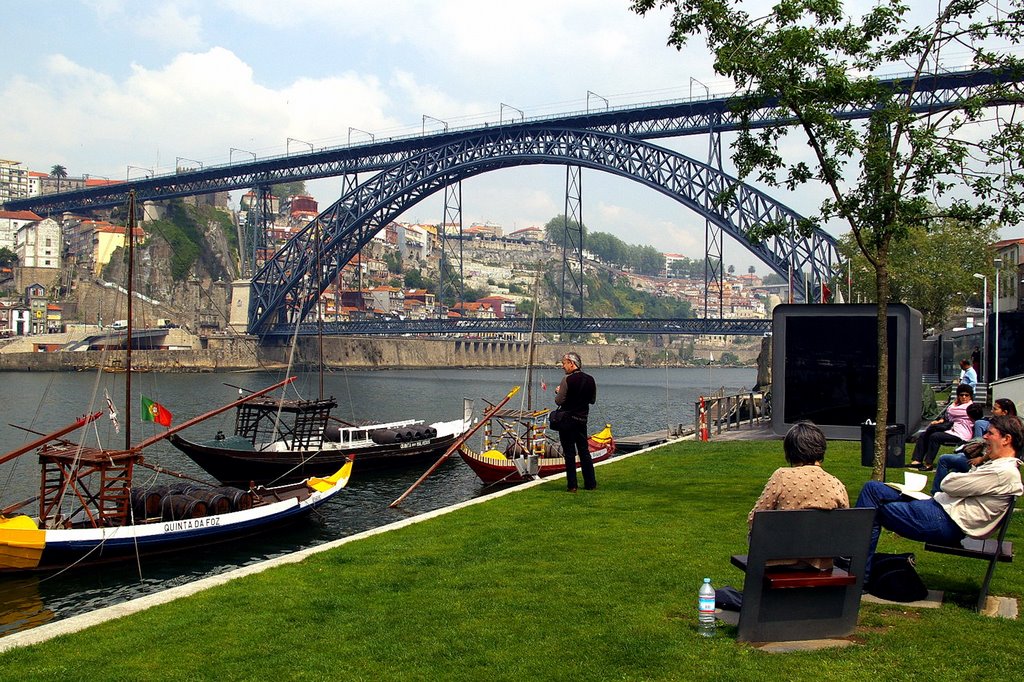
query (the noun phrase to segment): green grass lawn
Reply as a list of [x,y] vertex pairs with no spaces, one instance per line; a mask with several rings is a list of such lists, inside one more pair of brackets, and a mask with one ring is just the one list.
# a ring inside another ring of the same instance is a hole
[[[282,567],[74,634],[0,655],[0,680],[123,680],[190,679],[229,680],[692,680],[844,680],[1017,678],[1024,655],[1024,627],[1020,622],[979,616],[971,610],[985,567],[984,562],[922,552],[920,545],[883,534],[880,551],[918,551],[918,570],[930,588],[951,591],[941,609],[920,609],[864,604],[855,638],[859,646],[805,653],[769,654],[735,641],[735,628],[721,626],[715,639],[702,639],[696,632],[696,593],[703,577],[741,587],[743,575],[729,564],[729,555],[745,551],[746,515],[773,469],[784,464],[780,441],[676,444],[598,468],[599,491],[569,495],[558,480],[419,524],[345,545],[298,564]],[[824,467],[846,482],[852,501],[870,470],[859,466],[859,443],[831,443]],[[1017,564],[1000,564],[993,579],[991,594],[1022,596],[1024,580]],[[1022,526],[1018,518],[1008,532],[1015,542]]]

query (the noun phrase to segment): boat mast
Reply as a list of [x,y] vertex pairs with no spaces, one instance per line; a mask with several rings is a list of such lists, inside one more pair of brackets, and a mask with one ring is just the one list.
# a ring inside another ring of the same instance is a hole
[[132,359],[133,314],[134,268],[134,231],[136,223],[136,198],[135,189],[130,189],[128,196],[128,217],[126,231],[128,257],[127,308],[126,374],[125,389],[126,393],[125,402],[125,450],[131,449],[131,393]]
[[539,273],[535,275],[532,316],[530,333],[528,345],[528,362],[526,380],[527,391],[526,398],[526,403],[527,411],[532,411],[532,375],[534,362],[536,321],[538,308],[537,296],[539,277]]

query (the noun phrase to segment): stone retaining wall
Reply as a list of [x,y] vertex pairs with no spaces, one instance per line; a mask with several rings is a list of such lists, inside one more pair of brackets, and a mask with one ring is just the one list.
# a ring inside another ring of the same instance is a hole
[[[324,338],[324,361],[327,366],[360,369],[432,368],[442,367],[526,367],[529,354],[528,343],[520,341],[354,337]],[[288,347],[260,347],[254,339],[246,337],[212,337],[204,350],[153,351],[137,350],[132,353],[133,367],[143,370],[177,372],[204,372],[278,368],[289,363]],[[81,351],[61,353],[25,352],[0,353],[0,371],[63,371],[92,370],[103,367],[117,367],[123,364],[124,352]],[[585,366],[633,366],[636,355],[632,347],[612,345],[581,345],[542,343],[535,346],[534,365],[556,366],[562,354],[570,349],[579,352]],[[302,338],[299,342],[293,361],[295,365],[316,366],[319,356],[315,338]]]

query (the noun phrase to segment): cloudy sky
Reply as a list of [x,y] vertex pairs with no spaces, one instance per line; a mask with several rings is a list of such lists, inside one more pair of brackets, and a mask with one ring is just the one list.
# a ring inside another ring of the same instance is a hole
[[[168,173],[180,165],[227,163],[232,147],[261,157],[284,153],[288,145],[324,147],[379,136],[414,133],[443,120],[454,126],[498,120],[520,110],[529,116],[581,110],[605,97],[612,106],[730,91],[730,84],[715,77],[707,54],[698,42],[682,53],[666,46],[670,15],[661,11],[641,18],[630,11],[628,0],[376,0],[175,0],[34,0],[6,13],[1,30],[5,47],[0,76],[5,111],[0,118],[0,158],[22,161],[29,169],[47,172],[55,164],[64,165],[71,176],[90,175],[121,179],[145,169]],[[627,241],[693,257],[703,256],[704,220],[653,191],[594,170],[583,175],[583,219],[590,230],[609,232]],[[564,168],[537,167],[494,172],[463,183],[464,222],[496,222],[507,231],[543,223],[564,210]],[[404,219],[437,223],[443,216],[442,198],[435,194],[404,215]],[[324,208],[339,197],[340,179],[310,182],[308,186]],[[707,140],[692,138],[667,144],[699,159],[707,158]],[[757,262],[741,247],[726,240],[725,261],[740,268]],[[783,199],[799,211],[812,212],[814,204],[805,193]]]

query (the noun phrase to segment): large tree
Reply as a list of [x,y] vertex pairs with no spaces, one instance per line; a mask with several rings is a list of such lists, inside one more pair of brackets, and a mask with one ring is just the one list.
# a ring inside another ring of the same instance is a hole
[[[890,302],[906,303],[921,312],[925,328],[940,327],[950,318],[954,308],[962,308],[968,300],[981,301],[982,291],[974,273],[994,277],[993,254],[986,246],[998,239],[995,223],[969,228],[956,220],[946,219],[935,222],[929,230],[921,226],[909,226],[905,239],[894,241],[890,253]],[[844,282],[849,274],[848,288],[852,301],[875,302],[875,282],[872,267],[857,245],[853,235],[848,233],[840,241],[840,250],[849,270],[841,275]]]
[[[875,0],[861,17],[851,17],[841,0],[779,0],[768,10],[760,3],[731,0],[633,0],[633,10],[643,14],[656,7],[670,7],[673,13],[669,43],[680,49],[695,36],[702,36],[713,55],[716,73],[731,78],[740,93],[732,104],[742,126],[731,148],[738,175],[792,190],[812,182],[823,187],[827,195],[803,230],[832,221],[845,224],[873,270],[878,308],[878,385],[876,423],[888,424],[888,387],[887,306],[890,299],[889,267],[892,245],[906,238],[911,226],[929,227],[935,220],[952,218],[973,226],[995,219],[1006,225],[1019,221],[1022,201],[1022,125],[1013,115],[1022,98],[1019,84],[1012,81],[1021,74],[1022,0],[947,0],[925,23],[914,25],[909,3],[896,0]],[[968,63],[971,68],[1000,69],[1007,76],[977,89],[959,101],[916,112],[911,104],[932,73]],[[899,93],[880,84],[878,74],[910,72],[907,90]],[[873,476],[880,479],[884,473],[885,429],[877,429]],[[745,124],[763,116],[791,123],[757,130]],[[872,111],[866,121],[846,120],[841,113],[852,106]],[[750,233],[755,240],[780,231],[779,225],[761,225]],[[791,144],[787,135],[797,132],[804,144]]]

